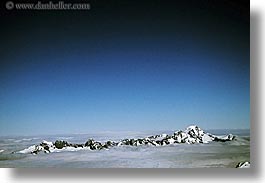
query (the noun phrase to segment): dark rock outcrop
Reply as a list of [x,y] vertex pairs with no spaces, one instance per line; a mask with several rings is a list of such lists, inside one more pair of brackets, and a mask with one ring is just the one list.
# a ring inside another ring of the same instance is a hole
[[250,162],[246,161],[247,162],[239,162],[236,166],[236,168],[250,168]]
[[68,142],[64,141],[57,140],[57,142],[56,140],[54,144],[57,149],[63,149],[61,148],[65,147],[69,146]]

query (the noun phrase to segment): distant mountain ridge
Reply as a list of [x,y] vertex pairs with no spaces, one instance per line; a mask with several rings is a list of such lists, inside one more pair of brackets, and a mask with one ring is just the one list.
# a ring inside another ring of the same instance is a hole
[[89,139],[83,144],[70,143],[66,141],[58,140],[54,142],[50,142],[43,140],[40,144],[31,146],[23,150],[16,152],[19,153],[26,153],[37,154],[41,152],[47,153],[64,151],[68,151],[89,150],[95,150],[108,149],[115,146],[140,146],[144,145],[157,146],[163,146],[173,144],[180,144],[184,143],[186,144],[205,143],[214,142],[212,141],[219,142],[223,142],[235,140],[237,136],[230,134],[221,136],[208,133],[204,132],[201,128],[196,125],[192,125],[187,127],[184,131],[180,130],[176,131],[171,135],[166,134],[154,135],[142,138],[123,139],[119,141],[115,141],[109,140],[105,142],[100,142],[93,139]]

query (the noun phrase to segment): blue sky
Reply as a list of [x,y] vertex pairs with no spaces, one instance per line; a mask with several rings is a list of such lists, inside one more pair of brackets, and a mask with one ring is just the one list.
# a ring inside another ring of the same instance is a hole
[[[84,13],[77,14],[76,21],[73,25],[62,19],[71,17],[67,13],[62,16],[58,15],[41,15],[31,19],[26,15],[22,18],[29,20],[28,26],[22,27],[18,24],[7,26],[6,31],[12,29],[11,33],[12,40],[6,46],[2,57],[0,79],[0,135],[17,134],[36,134],[81,133],[110,130],[116,131],[159,130],[173,130],[182,129],[191,124],[197,124],[205,129],[244,128],[249,128],[250,124],[249,69],[249,44],[248,30],[242,31],[242,27],[248,29],[248,22],[243,21],[234,21],[242,18],[238,16],[227,18],[227,12],[216,14],[218,18],[222,18],[218,25],[224,30],[215,29],[216,21],[209,16],[209,21],[205,21],[205,15],[196,19],[203,20],[201,25],[192,24],[186,15],[172,14],[161,16],[156,23],[150,22],[151,18],[158,13],[154,8],[150,16],[145,14],[144,9],[132,19],[130,13],[126,14],[117,23],[117,12],[112,12],[108,21],[104,15],[97,16],[97,10],[94,11],[93,19],[89,17],[93,12],[88,15]],[[172,21],[166,21],[169,15],[172,20],[179,20],[172,26]],[[194,6],[194,17],[201,11]],[[52,19],[64,21],[57,25]],[[21,32],[14,30],[14,26],[22,29]],[[145,16],[144,20],[137,22],[141,16]],[[39,24],[38,20],[44,20],[44,25]],[[126,5],[119,5],[124,9],[130,7]],[[180,27],[180,21],[186,21],[184,25]],[[162,27],[159,23],[165,22]],[[160,13],[167,12],[162,9]],[[127,18],[128,22],[124,23]]]

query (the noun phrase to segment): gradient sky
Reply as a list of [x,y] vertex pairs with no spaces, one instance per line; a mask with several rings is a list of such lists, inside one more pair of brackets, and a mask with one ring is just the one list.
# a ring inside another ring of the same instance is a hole
[[91,9],[83,11],[3,11],[0,19],[1,23],[0,62],[0,135],[19,134],[29,135],[36,134],[81,133],[110,130],[119,131],[126,130],[173,130],[182,129],[191,124],[196,124],[205,129],[250,128],[250,86],[249,1],[244,2],[208,0],[185,0],[180,1],[164,0],[135,1],[101,0],[94,1],[90,0]]

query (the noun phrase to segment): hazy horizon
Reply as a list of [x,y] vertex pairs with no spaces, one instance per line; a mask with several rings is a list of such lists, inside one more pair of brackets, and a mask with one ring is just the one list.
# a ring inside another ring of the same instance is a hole
[[[72,136],[79,135],[88,135],[103,134],[105,133],[109,135],[110,134],[118,134],[135,133],[135,134],[140,133],[138,134],[145,133],[150,133],[150,135],[155,135],[155,134],[152,133],[157,133],[156,135],[160,134],[165,133],[171,132],[173,133],[176,131],[181,130],[183,131],[187,129],[185,128],[181,128],[183,129],[163,129],[157,130],[159,129],[149,130],[108,130],[94,131],[80,132],[76,132],[70,133],[72,132],[53,133],[55,132],[50,133],[38,134],[40,133],[16,134],[18,133],[10,134],[6,134],[4,135],[0,134],[0,137],[33,137],[52,136],[58,136],[63,135],[61,136],[74,135]],[[250,133],[250,129],[248,128],[242,128],[234,129],[236,128],[230,129],[212,129],[200,128],[206,132],[210,132],[212,133],[218,131],[216,132],[231,131],[231,132],[238,131],[245,131]],[[43,140],[45,139],[41,139],[39,140]],[[222,134],[225,135],[225,134],[226,133]]]

